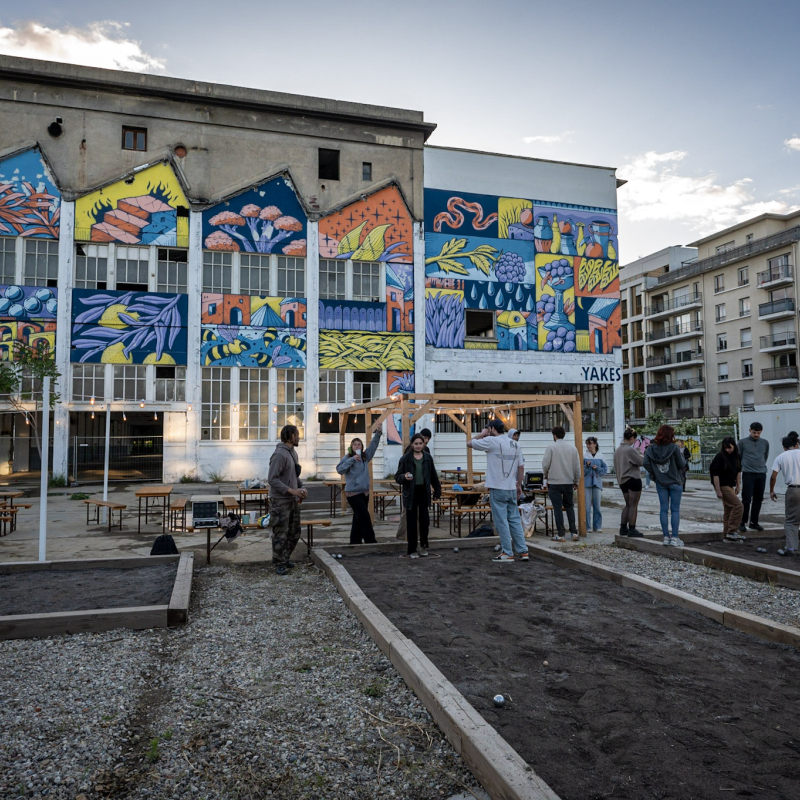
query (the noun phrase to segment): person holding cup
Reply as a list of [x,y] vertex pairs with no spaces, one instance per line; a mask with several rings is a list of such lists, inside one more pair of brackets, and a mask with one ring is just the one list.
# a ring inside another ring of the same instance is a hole
[[[430,520],[428,510],[431,504],[431,497],[438,499],[441,495],[441,487],[432,456],[426,451],[425,439],[420,432],[411,437],[410,450],[402,456],[399,462],[395,480],[403,488],[403,503],[406,510],[407,522],[407,554],[410,559],[428,555],[428,540]],[[419,552],[417,547],[419,531]]]
[[376,539],[369,509],[369,497],[370,483],[368,465],[377,450],[382,434],[381,423],[375,423],[372,428],[373,434],[369,447],[365,450],[361,439],[357,437],[352,440],[345,456],[341,459],[336,468],[338,473],[345,476],[345,493],[353,514],[350,536],[350,544],[375,543]]

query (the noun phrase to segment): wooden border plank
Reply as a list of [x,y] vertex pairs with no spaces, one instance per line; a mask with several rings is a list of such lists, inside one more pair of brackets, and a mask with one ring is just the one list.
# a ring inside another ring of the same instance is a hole
[[57,612],[46,614],[17,615],[0,617],[0,640],[22,638],[45,637],[55,635],[105,631],[122,627],[132,629],[143,629],[167,627],[168,621],[168,605],[89,610],[70,612]]
[[162,556],[141,556],[83,559],[70,559],[42,561],[0,562],[0,574],[10,574],[16,572],[25,572],[43,570],[73,570],[107,568],[134,568],[176,562],[180,559],[180,555],[164,555]]
[[188,621],[188,611],[190,603],[191,591],[193,574],[194,556],[193,552],[184,551],[181,555],[171,597],[168,608],[168,625],[171,627],[184,624]]

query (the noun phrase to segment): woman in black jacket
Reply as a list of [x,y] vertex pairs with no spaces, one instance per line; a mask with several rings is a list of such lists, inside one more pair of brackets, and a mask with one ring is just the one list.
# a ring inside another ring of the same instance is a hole
[[[441,487],[432,456],[425,449],[424,437],[420,434],[415,434],[411,439],[410,449],[400,459],[395,480],[403,488],[403,501],[407,516],[407,536],[408,542],[407,553],[410,558],[416,558],[427,555],[429,527],[429,509],[433,488],[433,498],[438,499],[441,495]],[[420,551],[417,553],[417,530],[419,526]]]
[[739,496],[741,485],[741,461],[736,442],[733,437],[726,437],[722,440],[720,451],[713,459],[710,466],[710,477],[718,498],[722,500],[724,512],[723,521],[725,538],[735,541],[740,541],[744,538],[738,532],[743,513],[743,504]]

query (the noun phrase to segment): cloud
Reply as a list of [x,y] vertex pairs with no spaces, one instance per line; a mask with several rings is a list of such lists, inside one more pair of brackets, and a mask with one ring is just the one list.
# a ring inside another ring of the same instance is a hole
[[788,139],[784,140],[784,145],[791,150],[800,151],[800,137],[795,136]]
[[537,143],[550,144],[561,142],[571,137],[574,133],[571,129],[558,134],[533,136],[523,137],[523,142],[527,144]]
[[139,42],[125,37],[125,29],[129,24],[110,21],[91,22],[86,29],[70,27],[59,29],[48,28],[34,20],[18,24],[17,28],[0,27],[0,53],[16,56],[138,72],[161,70],[165,69],[165,62],[143,51]]

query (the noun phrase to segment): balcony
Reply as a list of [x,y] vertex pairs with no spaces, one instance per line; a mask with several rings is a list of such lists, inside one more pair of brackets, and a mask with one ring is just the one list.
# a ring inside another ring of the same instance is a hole
[[687,336],[692,336],[702,332],[703,329],[702,322],[698,322],[684,323],[673,326],[668,326],[660,330],[648,331],[646,335],[646,342],[657,341],[669,338],[683,338]]
[[796,384],[798,381],[798,366],[787,366],[785,367],[762,369],[762,384],[778,385],[779,384]]
[[703,362],[703,356],[699,351],[692,350],[673,353],[669,353],[663,356],[658,356],[648,357],[646,361],[647,368],[651,370],[668,369],[677,364],[690,364],[694,362]]
[[794,316],[795,310],[795,301],[791,298],[784,298],[786,299],[777,300],[765,303],[759,304],[759,320],[770,319],[777,319]]
[[726,417],[730,415],[730,405],[720,405],[719,408],[719,417]]
[[783,265],[770,267],[768,270],[757,273],[757,286],[760,288],[771,288],[783,285],[790,285],[793,281],[793,267],[788,263]]
[[690,308],[702,306],[702,293],[697,293],[676,297],[670,300],[655,303],[645,308],[645,316],[652,318],[667,316]]
[[760,337],[760,352],[777,352],[796,349],[797,343],[797,336],[795,332],[778,332],[765,336]]
[[647,395],[672,394],[705,392],[704,378],[691,378],[689,379],[668,379],[664,382],[659,383],[647,384]]

